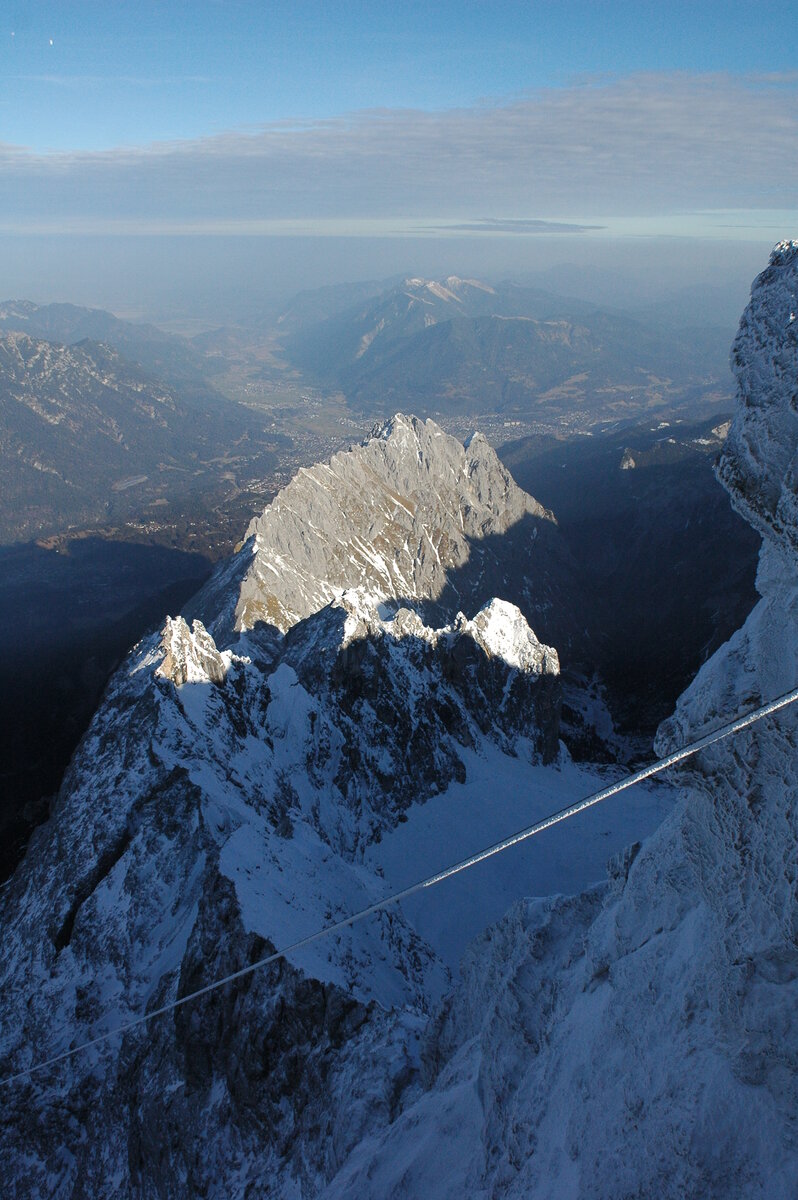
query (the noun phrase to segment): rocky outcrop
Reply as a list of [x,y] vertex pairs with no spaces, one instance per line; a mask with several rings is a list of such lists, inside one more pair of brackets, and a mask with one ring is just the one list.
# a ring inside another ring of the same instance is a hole
[[207,682],[223,684],[230,661],[230,654],[220,655],[213,639],[199,620],[194,619],[191,630],[182,616],[175,619],[168,617],[161,635],[161,649],[163,653],[163,659],[155,674],[169,680],[177,686],[187,683]]
[[[247,629],[262,621],[283,631],[327,604],[347,588],[361,587],[384,600],[439,601],[452,573],[465,566],[477,548],[527,519],[533,523],[526,532],[527,552],[517,570],[528,566],[538,530],[542,541],[555,530],[554,516],[516,485],[482,435],[474,435],[465,447],[434,424],[398,414],[358,447],[299,474],[249,527],[248,536],[254,537],[252,563],[242,582],[236,616],[237,628]],[[542,606],[547,598],[547,583],[538,580],[538,603]],[[501,572],[493,571],[491,586],[501,587]]]
[[734,505],[766,538],[789,542],[794,549],[798,548],[798,515],[795,452],[798,424],[798,275],[796,268],[796,242],[784,241],[776,246],[767,269],[754,282],[750,304],[744,314],[732,350],[732,368],[737,379],[740,409],[729,431],[718,474],[729,492]]

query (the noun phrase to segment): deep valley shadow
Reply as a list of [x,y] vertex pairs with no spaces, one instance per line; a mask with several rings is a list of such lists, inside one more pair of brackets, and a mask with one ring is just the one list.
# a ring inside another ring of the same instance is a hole
[[202,556],[159,547],[87,538],[70,542],[68,554],[29,544],[0,548],[0,801],[0,878],[5,878],[19,861],[31,829],[48,815],[49,798],[57,791],[64,771],[93,714],[109,676],[131,646],[172,612],[176,612],[210,574],[210,563]]
[[[555,512],[564,539],[579,568],[580,592],[586,604],[582,629],[574,627],[573,658],[595,668],[607,685],[614,718],[622,730],[651,735],[705,660],[741,625],[758,598],[754,585],[760,538],[734,510],[713,472],[714,454],[702,441],[722,417],[693,426],[638,426],[543,448],[531,439],[504,447],[500,454],[519,484]],[[622,471],[621,463],[631,447],[634,467]]]

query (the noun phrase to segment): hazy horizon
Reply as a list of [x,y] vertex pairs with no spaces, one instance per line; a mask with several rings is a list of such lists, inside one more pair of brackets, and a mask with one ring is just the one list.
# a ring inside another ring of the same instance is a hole
[[182,320],[210,325],[258,320],[299,292],[336,284],[418,275],[433,279],[452,275],[481,278],[493,283],[508,279],[609,307],[628,308],[652,304],[692,289],[709,289],[717,306],[706,313],[706,324],[728,324],[743,309],[753,278],[763,269],[775,237],[749,242],[721,243],[697,239],[609,239],[593,243],[566,236],[518,238],[494,236],[487,238],[409,239],[265,237],[199,238],[0,238],[4,267],[2,300],[29,300],[42,304],[61,302],[107,309],[125,318],[166,323]]
[[613,304],[648,302],[660,294],[707,283],[743,298],[774,242],[798,233],[795,200],[798,189],[798,36],[789,3],[677,5],[585,2],[471,4],[325,7],[312,3],[162,5],[146,0],[134,7],[45,2],[7,14],[0,40],[0,232],[6,297],[72,301],[139,317],[220,322],[247,318],[307,287],[408,273],[498,278],[553,273],[580,294],[574,266],[593,273],[580,292]]

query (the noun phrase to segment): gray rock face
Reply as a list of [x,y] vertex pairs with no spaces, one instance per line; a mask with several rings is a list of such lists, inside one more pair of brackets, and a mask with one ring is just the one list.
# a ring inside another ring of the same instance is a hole
[[768,267],[756,280],[732,350],[731,363],[738,382],[740,406],[731,427],[719,468],[719,477],[729,491],[733,503],[764,537],[787,540],[798,549],[798,472],[795,449],[798,436],[798,242],[783,241],[773,251]]
[[283,630],[321,608],[347,588],[362,587],[385,600],[440,600],[452,572],[464,567],[472,555],[472,545],[503,534],[526,518],[552,530],[555,518],[515,484],[485,439],[476,434],[465,447],[430,421],[397,415],[373,434],[363,445],[297,475],[247,531],[254,536],[253,561],[242,583],[236,614],[237,629],[249,629],[261,621]]

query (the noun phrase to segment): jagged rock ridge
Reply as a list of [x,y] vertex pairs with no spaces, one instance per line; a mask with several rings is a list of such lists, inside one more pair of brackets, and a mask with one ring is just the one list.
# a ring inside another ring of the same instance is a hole
[[[580,603],[574,564],[559,535],[554,515],[516,485],[484,437],[476,433],[464,446],[433,423],[397,414],[362,444],[311,469],[303,469],[248,529],[249,546],[240,557],[241,582],[234,618],[236,628],[246,630],[262,623],[283,631],[355,586],[394,606],[408,605],[434,625],[449,623],[460,608],[473,614],[496,595],[520,607],[538,636],[566,652]],[[197,614],[228,634],[226,602],[217,591]]]
[[284,631],[294,622],[318,610],[346,588],[362,586],[385,599],[438,599],[445,586],[449,572],[468,562],[470,542],[501,534],[527,516],[553,526],[554,516],[516,486],[483,436],[476,434],[464,447],[433,423],[398,415],[377,429],[360,448],[335,455],[329,463],[301,471],[247,531],[255,538],[252,564],[242,583],[236,625],[245,629],[262,620]]
[[157,675],[169,680],[178,687],[186,683],[223,683],[231,660],[230,651],[220,654],[211,636],[198,619],[193,620],[191,630],[182,616],[175,619],[168,618],[161,635],[162,660],[156,671]]

